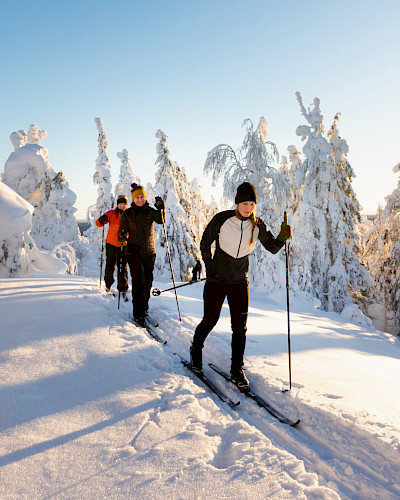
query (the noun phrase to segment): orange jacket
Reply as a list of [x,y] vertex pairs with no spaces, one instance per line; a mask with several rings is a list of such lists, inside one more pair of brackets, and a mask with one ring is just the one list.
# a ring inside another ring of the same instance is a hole
[[[96,227],[102,227],[109,222],[109,226],[106,239],[106,242],[112,245],[117,247],[121,247],[122,243],[118,241],[117,234],[119,228],[119,224],[121,215],[121,212],[117,209],[108,211],[95,221]],[[124,242],[123,245],[126,246],[127,242]]]

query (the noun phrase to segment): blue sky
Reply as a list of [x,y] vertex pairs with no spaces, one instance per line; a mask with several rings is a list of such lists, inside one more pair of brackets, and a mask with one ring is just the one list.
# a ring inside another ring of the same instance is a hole
[[63,170],[72,189],[77,195],[78,217],[84,217],[87,206],[95,202],[97,195],[92,180],[97,152],[97,133],[94,117],[102,117],[109,142],[109,155],[115,181],[118,177],[120,161],[115,154],[125,148],[129,151],[133,168],[144,184],[154,181],[157,139],[153,136],[159,127],[167,132],[172,158],[186,169],[190,180],[196,176],[209,193],[210,178],[203,178],[202,169],[208,150],[222,142],[238,148],[244,136],[243,120],[250,117],[256,125],[261,115],[267,119],[270,140],[276,143],[281,154],[287,154],[287,145],[294,144],[301,149],[302,143],[295,133],[297,126],[305,123],[295,97],[296,90],[302,93],[305,106],[318,96],[328,129],[336,112],[341,112],[340,132],[350,145],[349,159],[356,174],[354,188],[365,212],[371,213],[397,185],[397,176],[391,170],[400,160],[399,122],[400,108],[400,29],[400,2],[383,0],[379,2],[346,0],[334,2],[283,0],[146,1],[96,0],[60,2],[37,1],[2,2],[0,22],[1,63],[0,171],[13,148],[9,138],[10,133],[35,123],[49,134],[42,144],[48,148],[51,165],[55,171]]

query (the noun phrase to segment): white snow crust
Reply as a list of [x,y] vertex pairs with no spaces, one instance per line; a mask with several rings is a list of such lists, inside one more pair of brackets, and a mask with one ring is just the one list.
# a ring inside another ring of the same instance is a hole
[[[266,499],[396,499],[400,498],[399,442],[400,408],[396,390],[400,364],[399,338],[345,321],[338,314],[320,311],[299,297],[291,297],[292,391],[284,393],[288,380],[286,294],[282,290],[269,295],[261,291],[252,291],[245,368],[254,389],[290,417],[302,419],[298,428],[286,427],[228,385],[207,367],[209,361],[229,370],[231,340],[229,310],[225,304],[220,321],[207,340],[204,351],[206,373],[240,405],[235,411],[229,408],[192,377],[173,352],[186,356],[203,308],[201,283],[179,289],[182,322],[178,321],[173,291],[151,298],[150,311],[160,324],[157,333],[169,342],[164,348],[129,321],[132,303],[122,303],[119,311],[116,300],[99,290],[97,277],[37,275],[11,279],[0,279],[0,498],[115,499],[137,498],[146,499]],[[170,283],[153,283],[161,289],[169,288]]]

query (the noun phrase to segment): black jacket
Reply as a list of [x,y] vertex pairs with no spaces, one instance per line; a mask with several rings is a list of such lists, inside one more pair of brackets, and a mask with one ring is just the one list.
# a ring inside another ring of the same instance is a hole
[[[217,213],[207,226],[203,234],[200,246],[202,257],[205,263],[207,272],[207,279],[211,281],[220,281],[229,284],[239,284],[247,281],[247,277],[249,265],[249,255],[255,246],[249,247],[247,241],[242,241],[242,237],[245,232],[240,229],[245,224],[249,225],[248,219],[238,220],[233,209]],[[263,246],[269,251],[274,254],[278,252],[285,244],[273,236],[271,232],[267,230],[265,223],[258,217],[255,222],[258,230],[254,232],[254,244],[258,238]],[[220,246],[220,233],[225,223],[230,224],[233,222],[237,227],[237,232],[232,232],[230,227],[228,231],[230,254],[223,250]],[[214,255],[212,256],[211,244],[216,243]],[[232,255],[232,248],[238,250],[234,252],[235,256]],[[248,255],[238,256],[246,252]]]
[[122,213],[118,233],[118,240],[122,242],[127,240],[127,255],[133,255],[141,257],[152,255],[156,253],[154,237],[154,222],[162,224],[162,216],[161,211],[155,209],[149,206],[148,201],[141,208],[133,203],[130,208]]

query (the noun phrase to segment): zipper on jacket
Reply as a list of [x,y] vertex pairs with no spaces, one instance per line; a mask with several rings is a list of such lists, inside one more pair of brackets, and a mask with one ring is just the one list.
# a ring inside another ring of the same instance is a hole
[[238,248],[237,253],[236,260],[238,257],[239,253],[242,239],[243,235],[243,221],[241,221],[241,234]]

